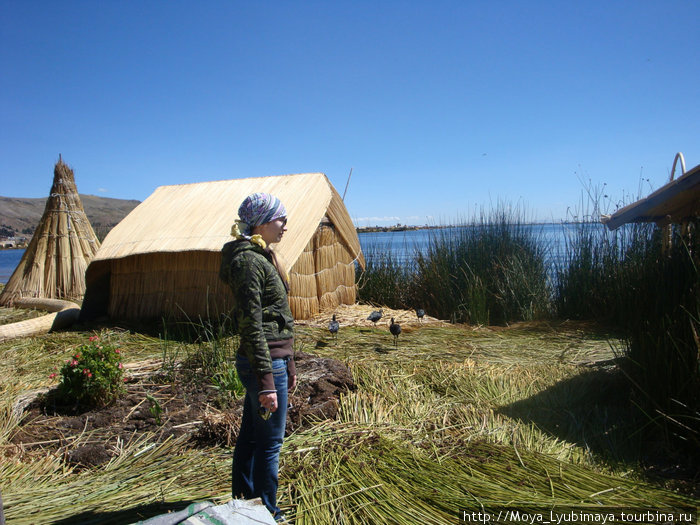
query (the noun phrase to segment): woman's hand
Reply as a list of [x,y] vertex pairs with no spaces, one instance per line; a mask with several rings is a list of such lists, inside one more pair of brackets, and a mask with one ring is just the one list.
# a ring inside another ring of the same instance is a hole
[[276,391],[272,393],[265,393],[259,395],[259,403],[271,412],[275,412],[277,410],[278,406],[277,400],[277,396]]
[[294,389],[296,385],[297,381],[297,377],[295,373],[294,375],[290,375],[288,378],[288,391],[290,391]]

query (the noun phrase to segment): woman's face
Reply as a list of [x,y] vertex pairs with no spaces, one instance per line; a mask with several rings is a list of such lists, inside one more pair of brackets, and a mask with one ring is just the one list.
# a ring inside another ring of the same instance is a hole
[[267,245],[280,242],[285,231],[287,231],[287,218],[283,217],[272,221],[259,226],[254,229],[254,233],[259,233]]

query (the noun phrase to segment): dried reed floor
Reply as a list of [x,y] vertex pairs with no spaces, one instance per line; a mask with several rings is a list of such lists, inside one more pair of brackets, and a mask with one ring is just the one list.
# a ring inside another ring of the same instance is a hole
[[[671,463],[663,479],[647,477],[636,453],[640,434],[627,425],[630,409],[619,387],[614,338],[585,323],[535,323],[502,328],[450,325],[436,321],[420,323],[413,312],[384,311],[384,318],[375,326],[365,319],[374,308],[365,305],[353,310],[336,310],[341,327],[336,340],[326,329],[332,312],[297,327],[295,340],[301,384],[291,403],[298,407],[318,395],[300,419],[291,418],[292,433],[285,442],[280,460],[280,505],[298,524],[365,523],[436,524],[453,523],[458,509],[494,508],[503,501],[528,502],[546,507],[584,503],[641,508],[652,501],[665,505],[700,505],[697,480]],[[198,351],[199,345],[160,338],[158,328],[148,332],[130,328],[77,326],[72,330],[0,344],[0,359],[5,368],[0,377],[0,487],[8,522],[20,525],[42,523],[131,523],[203,499],[223,502],[230,498],[231,449],[217,443],[233,443],[236,411],[222,408],[212,389],[178,390],[153,378],[165,355]],[[114,418],[135,428],[108,441],[109,462],[87,467],[88,459],[73,451],[102,429],[89,427],[98,414],[51,414],[35,405],[21,422],[12,413],[18,398],[33,390],[54,386],[48,375],[91,335],[98,332],[121,346],[129,367],[131,402]],[[37,417],[44,417],[44,430],[58,426],[58,418],[73,418],[73,428],[52,435],[29,429]],[[155,427],[145,392],[157,398],[163,409],[161,426]],[[393,315],[404,328],[395,345],[387,325]],[[172,431],[189,430],[169,439],[156,432],[166,426]],[[318,358],[336,362],[337,370],[328,374]],[[305,365],[304,353],[316,356]],[[301,388],[315,383],[317,390]]]

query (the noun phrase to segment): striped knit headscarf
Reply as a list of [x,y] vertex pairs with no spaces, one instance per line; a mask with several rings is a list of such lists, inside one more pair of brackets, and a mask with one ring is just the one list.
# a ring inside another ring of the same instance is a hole
[[[239,239],[243,238],[257,242],[256,238],[260,235],[250,236],[254,227],[288,216],[284,206],[278,198],[268,193],[254,193],[246,198],[240,206],[238,212],[239,218],[232,227],[231,235]],[[259,240],[265,245],[261,238]]]

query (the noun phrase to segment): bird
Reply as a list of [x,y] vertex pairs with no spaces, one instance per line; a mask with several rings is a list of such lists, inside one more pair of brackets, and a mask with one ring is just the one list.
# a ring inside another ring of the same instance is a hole
[[378,321],[382,318],[383,313],[381,308],[380,310],[371,312],[367,319],[373,322],[375,326]]
[[328,328],[329,332],[333,335],[335,340],[337,340],[337,336],[339,329],[339,323],[336,319],[336,315],[334,314],[333,314],[332,319],[329,323]]
[[422,308],[416,308],[415,312],[416,312],[417,317],[422,324],[423,318],[425,315],[425,310]]
[[401,332],[401,326],[397,323],[395,323],[395,319],[391,317],[391,322],[389,326],[390,331],[391,333],[394,337],[394,345],[396,348],[397,344],[398,338]]

